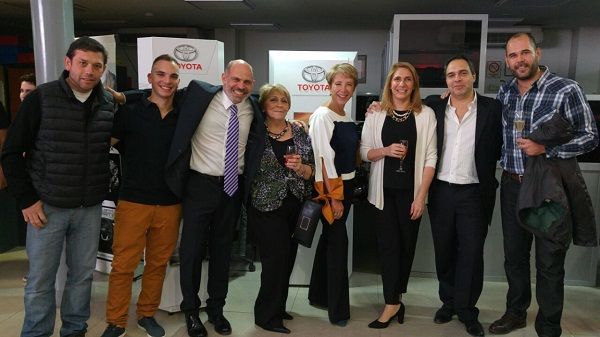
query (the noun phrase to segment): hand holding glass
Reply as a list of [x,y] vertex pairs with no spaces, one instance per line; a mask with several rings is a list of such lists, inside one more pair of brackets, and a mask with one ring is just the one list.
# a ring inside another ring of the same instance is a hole
[[395,171],[398,173],[404,173],[406,172],[403,167],[404,157],[405,159],[408,149],[408,140],[401,139],[398,143],[405,148],[405,152],[404,156],[400,157],[399,163],[400,161],[399,168]]

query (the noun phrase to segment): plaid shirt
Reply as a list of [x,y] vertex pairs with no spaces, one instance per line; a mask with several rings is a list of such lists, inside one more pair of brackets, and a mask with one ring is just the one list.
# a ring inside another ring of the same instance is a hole
[[517,133],[513,125],[516,116],[522,116],[525,122],[523,135],[549,119],[555,113],[560,113],[563,118],[570,122],[574,130],[574,137],[570,142],[554,147],[546,146],[546,156],[567,159],[593,150],[598,145],[598,132],[591,109],[582,90],[577,82],[551,74],[546,67],[541,66],[542,75],[522,97],[519,92],[516,78],[502,86],[498,93],[497,98],[503,105],[502,117],[503,131],[503,143],[501,160],[500,164],[504,170],[518,174],[524,175],[526,156],[516,145]]

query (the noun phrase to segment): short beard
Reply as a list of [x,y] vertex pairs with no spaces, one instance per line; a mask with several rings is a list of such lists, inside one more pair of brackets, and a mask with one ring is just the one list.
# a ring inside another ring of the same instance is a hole
[[519,80],[529,80],[535,77],[540,70],[538,62],[533,62],[530,67],[530,68],[529,72],[522,76],[519,76],[517,71],[513,71],[513,75]]

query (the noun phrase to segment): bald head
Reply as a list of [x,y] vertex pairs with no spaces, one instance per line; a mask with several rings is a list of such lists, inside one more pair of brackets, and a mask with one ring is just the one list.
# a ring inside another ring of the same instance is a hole
[[224,73],[222,75],[223,91],[234,104],[238,104],[248,97],[252,91],[254,83],[253,70],[250,64],[243,60],[239,59],[237,60],[233,60],[228,63]]

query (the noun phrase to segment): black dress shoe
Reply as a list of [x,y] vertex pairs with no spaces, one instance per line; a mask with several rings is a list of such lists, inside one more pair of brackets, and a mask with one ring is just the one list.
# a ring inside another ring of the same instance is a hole
[[434,317],[434,323],[439,324],[443,324],[447,323],[451,321],[454,314],[455,314],[454,310],[447,308],[441,307],[443,308],[438,309]]
[[269,331],[279,333],[281,333],[288,334],[292,332],[289,329],[282,325],[280,326],[272,326],[260,325],[256,324],[259,326],[263,329]]
[[484,331],[482,326],[479,321],[475,320],[471,320],[473,321],[468,321],[464,323],[466,328],[466,330],[470,335],[478,337],[483,337],[484,335]]
[[222,315],[224,314],[218,314],[213,316],[209,316],[209,322],[213,324],[216,332],[222,335],[229,335],[232,333],[232,329],[230,324],[228,320]]
[[293,316],[290,314],[284,311],[281,315],[281,318],[285,320],[293,320]]
[[208,334],[206,329],[200,320],[198,314],[185,314],[185,317],[188,335],[191,337],[206,337]]
[[493,334],[506,334],[512,331],[526,326],[526,321],[525,317],[521,318],[514,314],[510,313],[505,313],[502,317],[491,324],[489,328],[489,332]]

